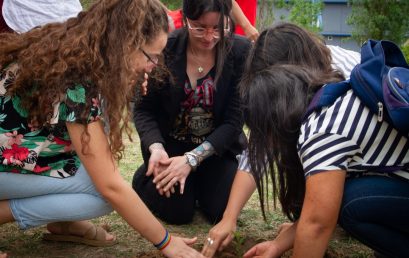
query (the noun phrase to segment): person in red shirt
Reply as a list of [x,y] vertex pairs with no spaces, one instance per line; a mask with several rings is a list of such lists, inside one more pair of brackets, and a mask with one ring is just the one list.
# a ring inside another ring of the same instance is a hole
[[233,7],[232,12],[235,19],[236,25],[236,33],[238,34],[247,36],[250,40],[256,40],[259,34],[259,33],[255,27],[257,10],[257,0],[234,0],[233,3]]

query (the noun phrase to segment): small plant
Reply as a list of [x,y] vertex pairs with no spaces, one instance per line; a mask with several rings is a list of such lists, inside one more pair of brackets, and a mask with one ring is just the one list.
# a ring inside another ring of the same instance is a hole
[[243,246],[246,238],[245,235],[238,231],[235,231],[233,234],[233,239],[232,243],[235,253],[237,256],[238,257],[242,257],[244,253]]

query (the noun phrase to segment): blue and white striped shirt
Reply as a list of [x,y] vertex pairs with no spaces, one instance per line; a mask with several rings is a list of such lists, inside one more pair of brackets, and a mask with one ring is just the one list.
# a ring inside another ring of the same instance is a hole
[[[409,144],[407,136],[400,133],[395,129],[386,121],[379,122],[376,115],[369,110],[362,102],[359,98],[354,95],[351,89],[345,95],[338,98],[333,105],[312,113],[303,123],[301,129],[297,147],[299,156],[306,176],[325,171],[338,170],[346,170],[351,176],[351,173],[360,174],[364,173],[385,172],[389,171],[395,167],[399,167],[409,163]],[[396,174],[409,179],[409,173],[406,171],[401,171]]]

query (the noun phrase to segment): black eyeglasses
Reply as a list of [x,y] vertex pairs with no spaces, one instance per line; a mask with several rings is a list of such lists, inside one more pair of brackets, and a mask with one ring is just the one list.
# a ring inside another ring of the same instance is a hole
[[152,57],[148,54],[142,49],[140,49],[145,56],[149,61],[155,65],[158,65],[159,59],[157,56],[153,57]]

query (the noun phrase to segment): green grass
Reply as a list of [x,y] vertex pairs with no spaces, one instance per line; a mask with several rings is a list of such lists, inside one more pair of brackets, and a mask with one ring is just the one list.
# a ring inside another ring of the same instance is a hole
[[[7,252],[13,257],[45,257],[70,257],[154,257],[158,254],[150,243],[129,227],[125,221],[115,212],[109,215],[93,220],[96,224],[107,224],[120,243],[112,247],[98,248],[68,243],[45,242],[41,238],[42,233],[46,232],[45,226],[25,231],[19,230],[15,224],[11,223],[0,226],[0,251]],[[263,221],[259,207],[257,194],[255,193],[243,209],[238,222],[237,237],[228,249],[230,253],[243,253],[257,242],[273,238],[279,225],[286,220],[279,210],[271,211],[267,222]],[[338,228],[334,237],[329,246],[327,257],[371,257],[371,251],[348,236]],[[211,225],[209,225],[200,213],[196,212],[193,223],[181,226],[165,225],[173,234],[189,237],[198,236],[198,242],[193,246],[200,251]],[[135,132],[134,143],[125,140],[126,146],[125,155],[120,164],[121,175],[130,183],[134,172],[142,162],[138,138]],[[292,252],[288,252],[284,257],[288,257]],[[220,255],[220,257],[233,257]]]

